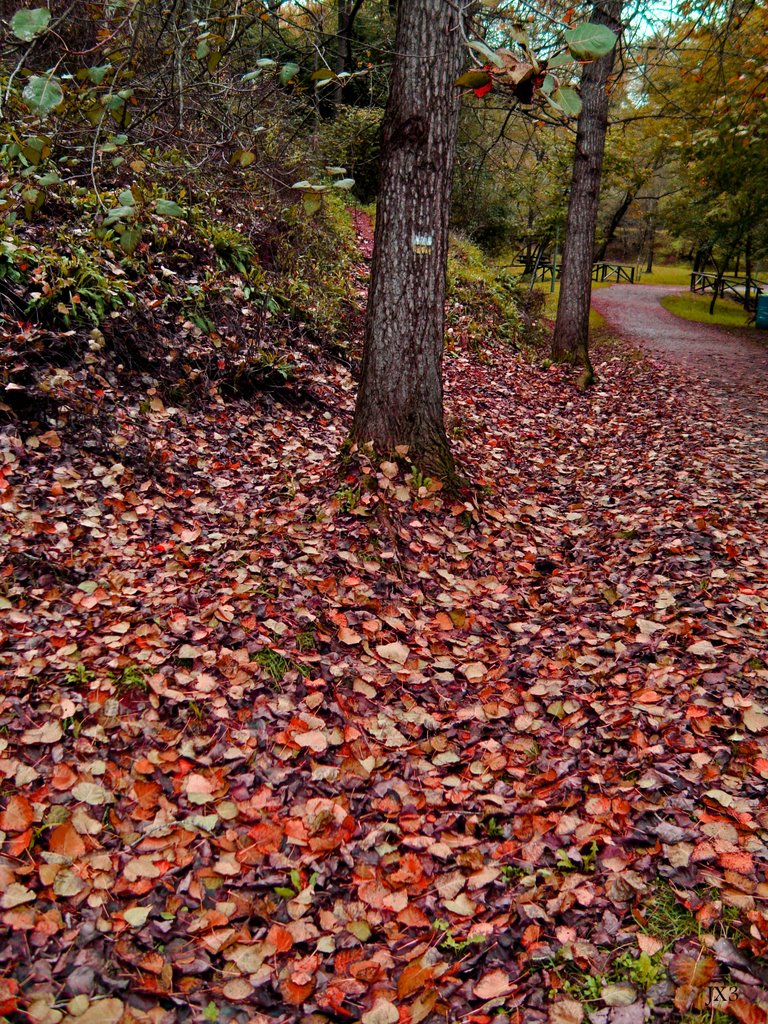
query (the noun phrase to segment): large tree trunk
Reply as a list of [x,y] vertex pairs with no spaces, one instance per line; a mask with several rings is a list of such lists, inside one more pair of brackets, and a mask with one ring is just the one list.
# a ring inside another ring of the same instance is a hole
[[[585,370],[583,383],[591,383],[594,376],[588,352],[588,337],[592,266],[601,176],[607,126],[609,100],[607,85],[614,63],[615,48],[611,53],[584,66],[581,80],[582,112],[579,116],[564,248],[560,291],[552,352],[554,360],[581,362]],[[593,22],[606,25],[618,34],[621,29],[622,0],[594,0]]]
[[455,472],[444,427],[442,373],[445,283],[452,173],[455,151],[460,92],[455,83],[463,62],[458,6],[441,0],[410,0],[399,7],[395,62],[383,130],[380,188],[360,385],[351,436],[358,443],[371,442],[380,453],[392,453],[397,446],[408,446],[408,458],[426,471],[450,480]]

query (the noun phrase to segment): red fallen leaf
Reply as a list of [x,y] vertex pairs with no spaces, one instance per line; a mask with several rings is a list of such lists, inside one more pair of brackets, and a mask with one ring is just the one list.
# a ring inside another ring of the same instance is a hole
[[48,840],[50,852],[76,859],[86,852],[85,843],[70,822],[65,822],[52,830]]
[[257,852],[263,854],[275,852],[279,849],[283,838],[283,831],[278,825],[266,822],[261,822],[249,829],[248,835],[253,841],[252,848]]
[[394,892],[386,888],[381,882],[374,880],[369,880],[361,883],[358,893],[360,899],[377,910],[389,910],[395,912],[403,911],[408,903],[407,894],[402,890]]
[[267,942],[275,947],[277,952],[282,953],[289,951],[292,947],[294,943],[293,937],[290,931],[282,925],[276,924],[270,928],[267,937]]
[[421,861],[415,853],[407,852],[400,860],[399,868],[389,877],[389,881],[396,886],[405,886],[415,884],[419,882],[423,879],[423,869]]
[[694,719],[706,717],[709,713],[709,709],[698,705],[690,705],[686,710],[686,718],[690,719]]
[[18,982],[12,978],[0,978],[0,1015],[4,1015],[12,1013],[16,1010],[18,1005],[16,997],[19,990]]
[[736,872],[743,875],[750,875],[754,874],[755,868],[752,855],[745,851],[737,851],[733,852],[721,853],[718,858],[721,865],[724,869]]
[[648,704],[657,703],[663,699],[661,694],[654,690],[650,689],[643,689],[633,697],[636,702]]
[[717,970],[717,964],[713,957],[705,956],[694,957],[685,953],[680,953],[673,957],[669,966],[670,972],[675,981],[682,985],[694,988],[704,988],[714,976]]
[[8,832],[23,832],[34,822],[34,811],[30,802],[26,797],[17,795],[10,798],[6,807],[0,816],[0,828]]
[[318,993],[315,998],[317,1003],[321,1009],[331,1010],[337,1016],[352,1018],[357,1015],[343,1006],[343,1004],[346,998],[346,994],[340,986],[330,984],[322,993]]
[[313,980],[303,985],[298,985],[289,979],[284,979],[280,984],[280,990],[284,998],[289,1005],[297,1006],[302,1004],[311,994],[314,988],[315,982]]
[[763,1008],[747,1001],[742,995],[737,998],[728,1002],[727,1008],[727,1012],[742,1024],[767,1024],[768,1020],[768,1012]]
[[33,839],[33,830],[30,828],[19,834],[15,838],[7,840],[6,849],[6,853],[12,857],[19,857],[29,846]]
[[77,774],[73,771],[71,767],[64,763],[60,763],[54,767],[51,778],[50,783],[53,788],[59,791],[68,791],[73,787],[77,780]]
[[417,907],[409,905],[397,915],[397,920],[406,927],[421,928],[428,928],[431,922],[424,912]]
[[369,959],[358,962],[350,966],[350,975],[357,980],[369,985],[371,985],[381,977],[383,973],[383,967],[378,961]]

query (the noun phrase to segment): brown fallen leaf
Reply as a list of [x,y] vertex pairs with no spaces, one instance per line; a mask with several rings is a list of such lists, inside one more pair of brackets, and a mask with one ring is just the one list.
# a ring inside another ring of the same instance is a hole
[[487,972],[473,988],[473,993],[477,998],[485,1001],[494,999],[509,994],[513,988],[508,974],[503,969],[499,969]]
[[549,1009],[548,1020],[548,1024],[582,1024],[584,1017],[584,1010],[581,1003],[572,999],[563,999],[551,1005]]

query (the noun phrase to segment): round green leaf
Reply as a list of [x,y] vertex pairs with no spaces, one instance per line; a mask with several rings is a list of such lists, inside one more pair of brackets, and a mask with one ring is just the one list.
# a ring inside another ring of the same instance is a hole
[[29,42],[46,29],[50,21],[51,13],[47,8],[36,8],[17,11],[10,23],[11,30],[16,37],[25,42]]
[[351,178],[344,178],[334,182],[334,188],[344,190],[351,190],[355,184],[355,180]]
[[486,85],[491,81],[491,77],[487,71],[479,70],[470,70],[462,75],[456,80],[455,84],[461,87],[475,89]]
[[581,112],[582,106],[582,102],[578,94],[575,90],[568,87],[564,87],[555,90],[551,95],[551,99],[567,116],[574,117],[578,117]]
[[565,33],[565,42],[574,58],[578,60],[592,60],[610,53],[617,41],[617,35],[606,26],[592,23],[587,23]]
[[53,74],[46,76],[34,75],[30,77],[22,93],[22,97],[25,103],[42,116],[46,116],[63,102],[64,94],[58,79]]
[[298,64],[291,62],[284,64],[281,69],[279,77],[282,84],[287,84],[294,79],[301,69]]
[[276,61],[270,58],[261,58],[256,61],[256,68],[272,68],[276,66]]
[[155,205],[156,213],[161,216],[183,218],[185,213],[180,206],[175,201],[166,199],[157,199]]

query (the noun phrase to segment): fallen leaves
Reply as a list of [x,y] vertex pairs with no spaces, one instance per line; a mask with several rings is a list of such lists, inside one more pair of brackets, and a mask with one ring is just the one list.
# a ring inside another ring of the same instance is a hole
[[[318,1015],[373,1024],[474,1018],[502,1009],[513,1019],[583,1024],[588,1014],[627,1024],[643,1019],[648,993],[638,974],[651,961],[658,1013],[674,1017],[706,1000],[709,982],[733,982],[732,1017],[761,1023],[760,968],[768,954],[766,816],[766,485],[751,461],[719,434],[716,416],[700,438],[708,396],[664,367],[606,362],[592,395],[576,394],[560,367],[543,373],[494,348],[479,362],[449,333],[448,393],[472,435],[457,444],[468,473],[489,490],[481,505],[414,482],[398,464],[360,464],[347,483],[360,504],[343,511],[333,459],[346,433],[353,383],[341,365],[306,370],[321,403],[286,407],[274,399],[186,408],[114,390],[97,449],[76,444],[73,424],[56,425],[59,447],[0,434],[12,550],[43,551],[50,564],[3,561],[2,630],[11,669],[0,698],[0,949],[0,1012],[32,1014],[39,1024],[153,1017],[179,1000],[192,1017],[262,1021],[280,1011],[287,1021]],[[32,982],[25,966],[30,948],[42,966]],[[686,924],[671,939],[662,914]],[[733,946],[706,944],[727,931]],[[595,978],[587,1000],[577,985]]]
[[513,987],[508,974],[504,970],[499,969],[489,972],[483,976],[473,988],[473,993],[477,998],[485,1001],[495,999],[507,995],[512,991]]

